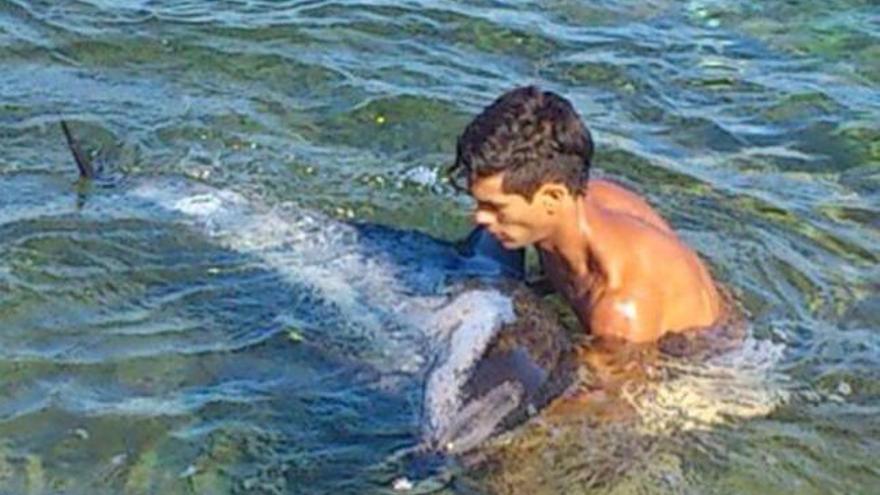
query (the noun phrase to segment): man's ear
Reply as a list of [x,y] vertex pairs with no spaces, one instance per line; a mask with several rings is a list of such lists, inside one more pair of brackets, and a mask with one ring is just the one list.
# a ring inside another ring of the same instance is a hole
[[562,184],[553,182],[545,184],[540,187],[535,196],[539,203],[538,203],[549,215],[553,215],[558,210],[560,202],[568,195],[568,189]]

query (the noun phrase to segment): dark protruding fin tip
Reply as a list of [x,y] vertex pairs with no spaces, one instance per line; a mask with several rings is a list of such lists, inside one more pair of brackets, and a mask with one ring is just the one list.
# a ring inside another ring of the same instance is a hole
[[67,122],[61,119],[60,123],[66,139],[67,144],[74,158],[78,168],[81,179],[96,179],[96,171],[88,157],[82,150],[70,131]]

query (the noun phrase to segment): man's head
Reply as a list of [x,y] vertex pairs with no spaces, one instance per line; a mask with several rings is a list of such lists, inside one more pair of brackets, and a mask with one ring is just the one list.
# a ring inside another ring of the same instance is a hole
[[590,133],[568,101],[557,94],[530,86],[507,92],[486,108],[466,127],[458,142],[454,172],[466,180],[470,193],[476,201],[475,221],[484,226],[508,248],[517,248],[541,241],[554,227],[556,213],[560,203],[582,193],[587,181],[593,149]]

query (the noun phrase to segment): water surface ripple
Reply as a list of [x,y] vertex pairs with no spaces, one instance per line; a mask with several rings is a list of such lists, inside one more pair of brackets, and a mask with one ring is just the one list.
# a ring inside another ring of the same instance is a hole
[[[467,232],[467,203],[438,178],[453,156],[455,137],[476,111],[511,86],[535,82],[572,99],[597,139],[596,175],[615,178],[648,196],[705,258],[749,313],[753,337],[783,350],[772,372],[784,377],[789,399],[771,414],[669,439],[652,438],[639,457],[621,447],[620,436],[583,435],[581,443],[520,462],[521,472],[465,474],[446,491],[580,493],[790,493],[872,493],[880,480],[876,459],[880,440],[880,6],[869,0],[754,2],[742,0],[456,1],[0,0],[0,493],[384,493],[396,475],[387,460],[414,443],[416,388],[391,393],[373,370],[360,366],[340,347],[337,327],[287,318],[289,308],[314,304],[314,294],[286,284],[278,273],[157,213],[148,216],[113,207],[103,187],[74,185],[75,173],[56,121],[66,117],[112,173],[130,176],[183,176],[238,191],[269,206],[289,201],[339,217],[415,228],[450,240]],[[525,478],[537,471],[553,481],[533,488]],[[605,466],[590,464],[602,449],[613,453]],[[540,464],[565,454],[569,462]]]

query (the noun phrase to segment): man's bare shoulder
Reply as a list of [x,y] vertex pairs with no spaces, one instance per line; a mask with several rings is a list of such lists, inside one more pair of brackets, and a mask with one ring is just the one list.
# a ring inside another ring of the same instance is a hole
[[624,300],[647,294],[659,305],[658,313],[663,315],[659,329],[666,331],[679,331],[683,329],[703,327],[715,321],[719,316],[721,308],[719,295],[709,271],[695,250],[676,236],[645,224],[629,215],[610,213],[605,225],[607,237],[611,241],[606,243],[603,250],[609,260],[609,280]]
[[666,221],[643,197],[619,184],[605,179],[591,179],[588,184],[586,193],[587,197],[603,208],[618,213],[629,215],[649,224],[669,234],[673,234],[673,230]]
[[601,222],[593,222],[593,228],[601,242],[594,244],[593,249],[604,257],[610,284],[616,287],[620,284],[653,287],[670,273],[696,273],[700,271],[700,262],[697,253],[672,231],[668,226],[664,228],[633,213],[618,209],[602,208]]
[[603,240],[601,250],[608,254],[610,258],[624,261],[616,264],[622,267],[633,268],[641,271],[641,264],[634,261],[653,260],[663,260],[667,263],[682,259],[682,255],[689,257],[693,255],[692,251],[667,225],[665,229],[636,215],[621,211],[608,209],[604,217],[604,221],[601,229]]

